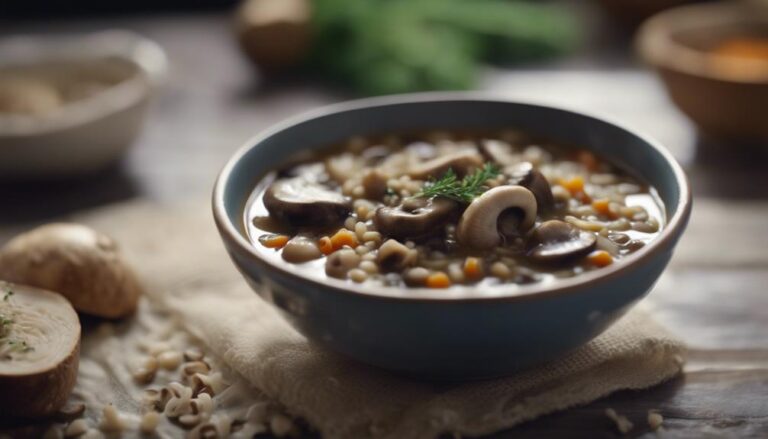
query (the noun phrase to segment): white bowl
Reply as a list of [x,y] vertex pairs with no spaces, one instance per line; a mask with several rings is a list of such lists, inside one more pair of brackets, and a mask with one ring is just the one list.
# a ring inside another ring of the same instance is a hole
[[[84,36],[33,36],[13,37],[0,41],[0,70],[29,67],[55,77],[60,70],[50,67],[55,65],[77,76],[109,77],[112,84],[94,94],[65,104],[49,112],[34,116],[0,115],[0,175],[7,177],[59,177],[94,172],[116,161],[133,142],[141,128],[149,100],[154,90],[164,79],[167,68],[167,58],[159,45],[134,33],[123,31],[108,31]],[[42,63],[45,67],[33,67]]]

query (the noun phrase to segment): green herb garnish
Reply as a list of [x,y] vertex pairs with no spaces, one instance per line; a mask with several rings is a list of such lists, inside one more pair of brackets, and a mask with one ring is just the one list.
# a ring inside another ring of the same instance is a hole
[[5,317],[4,315],[0,314],[0,338],[2,338],[6,336],[10,331],[10,327],[13,322],[13,320]]
[[19,351],[23,353],[34,351],[34,348],[27,343],[26,341],[20,340],[10,340],[6,343],[14,350]]
[[10,289],[6,291],[3,298],[3,301],[7,301],[11,298],[10,297],[14,295],[14,292]]
[[444,175],[437,180],[432,180],[426,183],[424,189],[416,196],[429,197],[441,196],[465,203],[469,203],[476,197],[486,190],[485,182],[490,179],[497,177],[501,171],[496,166],[490,163],[486,163],[482,169],[476,171],[472,174],[466,176],[460,181],[451,167]]

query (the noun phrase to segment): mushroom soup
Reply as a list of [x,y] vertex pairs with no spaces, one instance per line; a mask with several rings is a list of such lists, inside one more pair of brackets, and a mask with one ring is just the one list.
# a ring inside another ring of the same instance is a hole
[[617,263],[655,238],[664,222],[662,204],[651,187],[588,151],[528,137],[516,131],[507,131],[484,135],[434,133],[413,137],[354,138],[310,158],[305,158],[266,176],[255,189],[245,211],[246,231],[257,250],[275,263],[299,264],[308,275],[392,286],[444,288],[454,285],[491,284],[522,284],[553,281]]

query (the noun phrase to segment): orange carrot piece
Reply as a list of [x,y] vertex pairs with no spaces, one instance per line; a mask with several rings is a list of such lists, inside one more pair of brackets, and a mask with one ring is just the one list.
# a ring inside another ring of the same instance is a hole
[[592,206],[597,213],[601,215],[610,215],[609,203],[610,203],[608,199],[600,199],[592,201]]
[[467,278],[474,279],[478,278],[482,276],[482,271],[481,264],[478,258],[474,257],[467,257],[464,264],[464,273]]
[[449,277],[443,272],[437,272],[428,276],[426,280],[426,286],[430,288],[448,288],[451,284]]
[[613,258],[608,252],[601,250],[596,250],[588,255],[588,260],[594,265],[598,267],[604,267],[609,265],[613,263]]
[[580,176],[576,176],[570,179],[561,181],[561,185],[567,189],[572,195],[576,195],[584,192],[584,178]]
[[318,246],[320,250],[323,254],[327,255],[333,252],[334,250],[333,245],[330,238],[326,236],[320,238],[318,242]]
[[258,239],[260,243],[266,247],[276,249],[280,249],[286,245],[290,238],[286,235],[272,234],[267,234],[265,235],[261,235]]
[[355,233],[349,230],[345,229],[341,229],[330,238],[334,250],[337,250],[341,248],[346,245],[352,248],[358,247],[359,243]]

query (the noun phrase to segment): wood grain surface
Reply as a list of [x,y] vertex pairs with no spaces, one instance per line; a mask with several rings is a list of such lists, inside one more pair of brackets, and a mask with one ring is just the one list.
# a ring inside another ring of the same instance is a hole
[[[499,433],[492,438],[584,437],[593,438],[621,437],[603,413],[610,406],[636,423],[629,437],[699,438],[720,437],[768,437],[768,149],[742,149],[701,139],[687,120],[671,105],[654,75],[632,61],[629,51],[597,40],[579,55],[553,66],[536,66],[519,70],[489,70],[484,73],[481,88],[505,96],[555,103],[608,115],[660,139],[687,168],[694,190],[694,210],[691,222],[670,267],[648,299],[660,321],[690,344],[691,354],[684,376],[652,389],[620,393],[587,406],[538,419],[513,430]],[[168,82],[156,98],[142,136],[122,163],[97,175],[56,182],[0,182],[0,243],[12,234],[47,220],[88,208],[134,198],[143,198],[163,203],[208,198],[214,178],[226,159],[250,136],[274,122],[307,109],[351,97],[318,84],[288,80],[266,81],[242,58],[232,38],[229,17],[220,15],[178,15],[65,21],[41,24],[33,22],[0,22],[0,34],[84,31],[128,27],[158,41],[168,52],[173,67]],[[649,409],[658,410],[665,419],[662,433],[650,432],[645,418]]]

